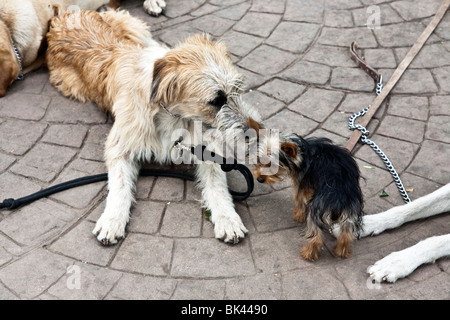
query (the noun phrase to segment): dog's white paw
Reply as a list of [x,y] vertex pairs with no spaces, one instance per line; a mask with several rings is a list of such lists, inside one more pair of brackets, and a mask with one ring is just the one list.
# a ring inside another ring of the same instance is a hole
[[146,0],[143,5],[145,11],[149,14],[153,16],[158,16],[163,12],[166,7],[166,5],[165,1],[161,0]]
[[367,216],[363,216],[363,227],[360,235],[361,239],[362,237],[378,235],[387,229],[385,222],[383,222],[379,215],[365,215]]
[[127,223],[115,218],[106,218],[100,217],[96,224],[92,234],[96,235],[98,240],[104,245],[112,245],[117,243],[121,239],[125,236],[125,227]]
[[225,242],[230,243],[237,244],[240,240],[240,239],[245,237],[245,235],[248,231],[242,222],[239,216],[235,212],[235,214],[231,216],[223,215],[216,217],[213,222],[214,226],[215,237],[219,239],[223,239]]
[[399,279],[407,276],[413,272],[417,266],[413,263],[408,255],[403,251],[395,252],[390,254],[384,258],[378,261],[373,265],[368,267],[367,271],[372,279],[373,279],[377,282],[387,281],[388,282],[394,282]]

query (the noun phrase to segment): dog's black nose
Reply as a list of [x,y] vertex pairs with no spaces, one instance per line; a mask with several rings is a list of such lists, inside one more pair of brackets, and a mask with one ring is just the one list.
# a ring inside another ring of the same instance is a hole
[[260,175],[257,179],[258,182],[263,183],[265,182],[264,177],[263,179]]

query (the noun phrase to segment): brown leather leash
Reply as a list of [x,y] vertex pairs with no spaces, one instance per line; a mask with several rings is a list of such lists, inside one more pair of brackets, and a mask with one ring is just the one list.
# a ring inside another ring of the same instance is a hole
[[[411,62],[415,57],[431,34],[442,19],[450,5],[450,0],[444,0],[434,17],[423,32],[416,41],[406,56],[398,66],[389,80],[374,100],[371,106],[360,121],[361,126],[366,127],[377,110],[381,105],[384,100],[401,77]],[[350,56],[357,64],[361,68],[378,83],[380,79],[380,74],[374,69],[369,66],[357,53],[357,45],[353,42],[350,48]],[[346,148],[351,152],[361,137],[361,131],[357,130],[354,130],[352,135],[345,145]]]

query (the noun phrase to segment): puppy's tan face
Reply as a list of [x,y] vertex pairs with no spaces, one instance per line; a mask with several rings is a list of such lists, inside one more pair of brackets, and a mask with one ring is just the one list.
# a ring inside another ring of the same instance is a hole
[[168,108],[171,113],[180,115],[185,118],[201,120],[211,127],[218,128],[222,126],[229,127],[225,120],[221,121],[220,114],[229,112],[233,119],[227,121],[242,122],[243,128],[247,126],[247,118],[240,102],[239,96],[242,92],[241,88],[242,82],[241,76],[233,66],[226,47],[223,43],[216,43],[203,36],[195,36],[187,39],[185,43],[170,51],[162,58],[156,61],[154,65],[151,99],[153,103],[162,104]]

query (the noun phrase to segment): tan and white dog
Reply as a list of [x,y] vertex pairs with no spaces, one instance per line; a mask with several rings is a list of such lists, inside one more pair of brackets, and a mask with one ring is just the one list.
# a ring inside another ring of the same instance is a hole
[[[123,11],[110,11],[101,13],[90,11],[82,11],[77,13],[61,15],[52,19],[47,39],[48,45],[46,61],[50,72],[50,82],[66,96],[74,97],[82,101],[90,100],[114,115],[115,120],[105,146],[105,159],[108,172],[108,193],[105,210],[97,222],[93,232],[103,244],[114,244],[125,235],[125,229],[134,199],[135,186],[141,162],[148,161],[167,163],[172,159],[171,152],[174,146],[173,133],[178,129],[193,131],[197,120],[202,122],[202,131],[212,127],[222,131],[232,128],[246,130],[249,117],[260,120],[258,112],[241,100],[242,78],[233,65],[224,43],[211,41],[207,36],[199,35],[188,38],[185,42],[172,49],[162,46],[152,39],[148,27],[140,20]],[[196,169],[197,180],[202,191],[203,205],[211,211],[211,220],[214,224],[215,236],[229,242],[237,242],[247,231],[235,209],[227,184],[226,176],[217,163],[201,162]]]
[[24,74],[41,66],[44,61],[42,54],[42,59],[38,59],[38,56],[45,47],[45,34],[47,33],[49,21],[54,15],[58,14],[61,10],[65,11],[70,6],[82,9],[95,10],[107,4],[110,0],[0,0],[0,97],[4,96],[8,87],[15,80]]

